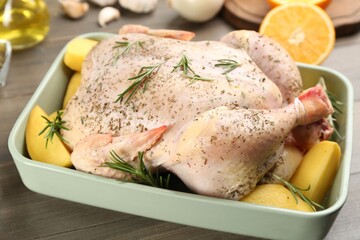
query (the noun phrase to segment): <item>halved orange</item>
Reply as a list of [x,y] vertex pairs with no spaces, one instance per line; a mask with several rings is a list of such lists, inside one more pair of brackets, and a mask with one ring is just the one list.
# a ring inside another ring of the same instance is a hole
[[267,0],[267,1],[271,8],[273,8],[282,5],[292,3],[304,3],[313,4],[318,6],[324,9],[328,6],[331,1],[332,0]]
[[272,38],[283,46],[289,53],[295,61],[312,64],[321,64],[326,59],[333,49],[335,42],[335,29],[331,19],[325,11],[319,7],[315,5],[303,3],[293,3],[291,4],[285,4],[270,10],[261,23],[259,31],[262,34]]

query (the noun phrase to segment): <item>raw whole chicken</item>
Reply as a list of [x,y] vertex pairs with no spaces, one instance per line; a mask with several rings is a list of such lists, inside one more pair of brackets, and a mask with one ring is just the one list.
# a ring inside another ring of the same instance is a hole
[[[136,164],[138,151],[145,151],[145,163],[150,169],[163,168],[174,173],[194,192],[205,195],[238,200],[249,193],[256,185],[276,164],[282,158],[285,142],[301,146],[302,138],[292,133],[293,129],[311,125],[320,122],[334,110],[321,87],[317,86],[302,93],[302,82],[297,67],[286,52],[276,43],[252,31],[234,31],[225,36],[219,41],[207,41],[195,42],[189,41],[195,34],[185,31],[163,30],[153,30],[139,25],[129,25],[120,29],[119,35],[102,41],[90,52],[83,65],[81,86],[65,108],[63,118],[69,131],[61,131],[73,151],[71,158],[76,169],[118,179],[129,179],[128,174],[102,166],[104,162],[109,161],[110,151],[114,151],[127,161]],[[326,124],[317,124],[317,133],[313,141],[316,141],[330,131]]]

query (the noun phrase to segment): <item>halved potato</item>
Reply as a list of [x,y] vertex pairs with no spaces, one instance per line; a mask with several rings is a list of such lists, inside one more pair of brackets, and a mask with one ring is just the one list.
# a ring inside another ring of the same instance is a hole
[[46,140],[44,137],[45,133],[39,136],[39,132],[45,128],[47,124],[45,119],[40,116],[48,118],[51,122],[56,115],[57,114],[52,114],[52,117],[47,115],[44,111],[40,106],[36,105],[30,113],[26,128],[26,143],[27,149],[31,159],[60,166],[67,167],[71,167],[72,165],[70,158],[70,153],[58,136],[55,135],[52,141],[53,142],[49,141],[46,148]]
[[63,109],[65,108],[71,98],[75,93],[80,85],[81,79],[81,73],[79,72],[75,72],[71,78],[68,84],[67,88],[63,102]]
[[86,56],[91,50],[98,42],[94,40],[83,38],[75,38],[68,43],[66,51],[64,57],[64,62],[66,66],[75,71],[81,71],[83,62]]
[[298,168],[292,177],[290,181],[293,185],[303,189],[307,189],[310,185],[310,189],[306,191],[302,191],[304,195],[313,201],[320,203],[322,202],[326,194],[332,186],[334,180],[338,169],[340,164],[341,152],[340,146],[336,142],[330,141],[321,141],[315,145],[307,152]]

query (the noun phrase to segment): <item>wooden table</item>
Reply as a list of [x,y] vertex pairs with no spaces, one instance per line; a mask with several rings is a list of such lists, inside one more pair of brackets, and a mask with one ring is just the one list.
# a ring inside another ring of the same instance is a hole
[[[51,30],[45,41],[39,45],[26,51],[14,53],[6,87],[0,89],[0,239],[171,239],[251,239],[247,237],[197,228],[164,222],[83,205],[50,197],[44,196],[29,190],[23,185],[7,147],[7,140],[13,124],[39,84],[57,54],[68,41],[77,35],[84,33],[97,31],[116,32],[121,25],[131,23],[145,24],[153,28],[161,28],[184,29],[196,32],[197,36],[195,40],[210,39],[218,39],[233,28],[219,18],[203,24],[191,24],[180,18],[162,0],[155,12],[145,15],[138,15],[123,11],[123,16],[118,22],[110,24],[107,28],[101,29],[96,22],[97,9],[93,8],[86,17],[78,21],[72,21],[63,17],[55,1],[48,1],[51,17]],[[350,79],[355,89],[354,139],[350,184],[348,199],[326,239],[360,239],[360,146],[360,128],[359,124],[360,104],[360,34],[350,37],[338,39],[335,48],[329,58],[323,65],[340,71]]]

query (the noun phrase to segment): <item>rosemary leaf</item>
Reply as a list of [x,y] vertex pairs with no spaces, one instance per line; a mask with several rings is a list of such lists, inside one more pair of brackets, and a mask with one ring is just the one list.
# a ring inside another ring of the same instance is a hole
[[105,162],[104,165],[111,168],[131,174],[133,180],[138,183],[161,188],[169,188],[169,184],[170,174],[167,175],[166,179],[164,179],[159,175],[158,171],[154,174],[148,171],[144,163],[144,152],[138,152],[139,167],[138,169],[122,159],[121,157],[112,150],[110,154],[112,162]]
[[295,199],[296,203],[298,203],[298,199],[297,198],[298,196],[315,211],[317,210],[316,207],[320,209],[324,209],[325,208],[321,205],[311,200],[305,196],[302,192],[302,191],[306,191],[310,190],[310,186],[307,187],[309,188],[303,189],[302,189],[292,184],[280,177],[273,173],[273,176],[285,185],[285,187],[287,187]]
[[336,95],[328,91],[325,81],[326,80],[322,77],[320,77],[318,84],[320,84],[326,92],[331,103],[334,109],[334,113],[327,118],[328,121],[331,126],[333,127],[335,135],[336,135],[339,140],[343,140],[344,138],[345,137],[341,135],[339,131],[339,126],[336,120],[338,116],[343,114],[343,110],[344,104],[340,101],[337,99]]
[[220,67],[225,68],[225,71],[221,74],[225,75],[232,71],[241,65],[242,64],[240,64],[234,60],[228,59],[220,59],[216,61],[220,63],[216,64],[215,63],[215,67]]
[[66,122],[64,121],[63,121],[61,117],[63,113],[62,111],[57,111],[57,114],[53,120],[54,121],[49,120],[47,117],[43,116],[41,116],[46,122],[46,126],[38,133],[38,137],[39,136],[45,133],[44,138],[46,138],[45,148],[46,147],[47,148],[49,140],[50,140],[51,144],[53,141],[54,135],[58,136],[60,140],[66,143],[67,142],[60,133],[60,131],[61,129],[66,130],[70,130],[62,125]]
[[[135,41],[131,42],[125,41],[115,41],[115,45],[113,48],[118,50],[115,53],[113,64],[114,65],[115,65],[120,57],[129,53],[132,48],[135,47],[136,52],[138,49],[139,48],[143,48],[144,41]],[[122,51],[119,50],[123,49],[122,50]]]
[[122,102],[123,99],[128,92],[129,94],[125,102],[126,103],[130,102],[129,101],[137,91],[139,87],[143,84],[143,91],[144,93],[147,88],[147,82],[150,78],[151,75],[154,71],[159,69],[159,68],[163,63],[164,62],[155,65],[142,67],[137,75],[128,79],[128,80],[133,81],[134,81],[129,87],[122,92],[123,93],[118,94],[118,98],[114,101],[117,102]]
[[203,78],[201,76],[194,74],[196,75],[191,76],[189,75],[185,75],[186,77],[191,79],[190,82],[190,84],[192,84],[197,81],[213,81],[213,79]]
[[173,68],[172,72],[179,68],[183,73],[184,76],[190,79],[190,84],[192,84],[197,81],[214,81],[214,79],[206,78],[202,77],[194,72],[192,68],[190,66],[190,61],[187,56],[183,53],[181,59],[177,65],[173,66]]
[[337,100],[337,98],[334,94],[327,90],[326,92],[328,96],[336,114],[343,114],[343,103]]
[[178,68],[180,68],[183,72],[184,75],[187,75],[189,70],[192,74],[196,74],[194,72],[189,65],[190,65],[190,61],[184,53],[181,58],[181,59],[177,65],[173,66],[173,71],[171,72],[173,72]]

